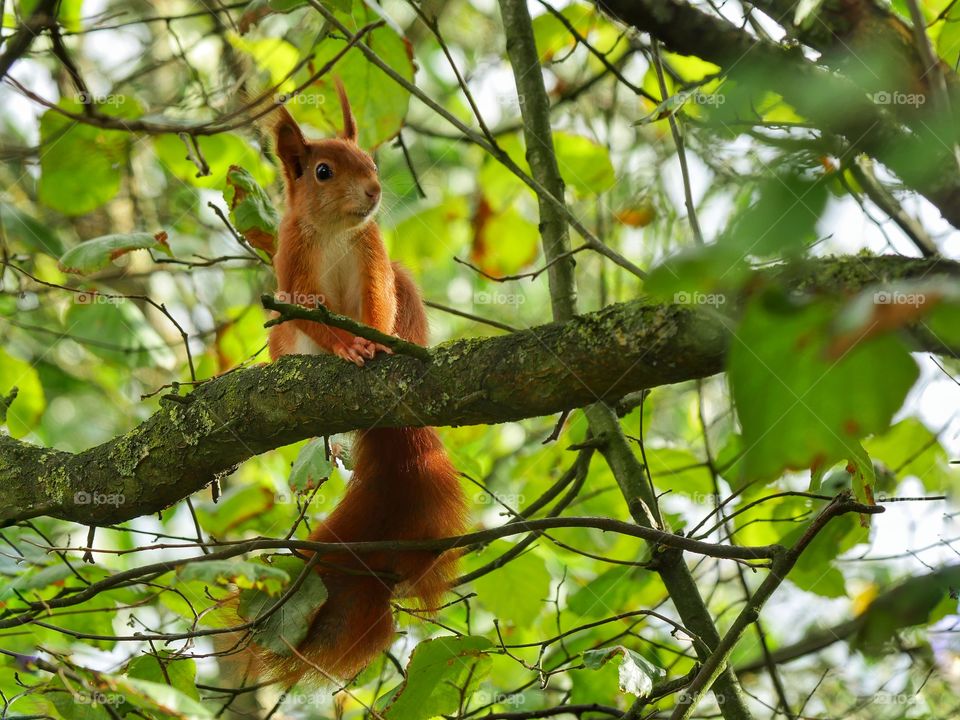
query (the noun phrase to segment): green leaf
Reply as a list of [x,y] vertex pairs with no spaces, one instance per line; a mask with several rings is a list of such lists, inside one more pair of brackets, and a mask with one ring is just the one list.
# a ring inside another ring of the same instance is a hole
[[[81,30],[81,15],[83,0],[61,0],[56,6],[56,16],[59,23],[62,27],[71,32],[75,32]],[[39,1],[40,0],[20,0],[19,5],[20,14],[24,19],[32,15]]]
[[918,375],[918,368],[898,336],[882,335],[857,342],[835,357],[829,326],[836,309],[828,302],[798,304],[769,291],[749,302],[729,352],[729,377],[743,433],[745,479],[770,480],[786,469],[800,470],[853,457],[860,437],[885,431]]
[[956,67],[960,59],[960,6],[953,5],[945,17],[936,44],[937,53],[950,68]]
[[132,251],[140,249],[154,249],[171,257],[172,253],[167,241],[167,234],[163,232],[152,234],[144,232],[113,234],[102,236],[85,241],[64,253],[59,262],[60,269],[64,272],[82,275],[88,274],[107,267],[116,259]]
[[960,584],[960,565],[951,565],[921,576],[906,579],[897,586],[879,596],[867,609],[862,616],[862,623],[851,643],[854,647],[872,654],[879,653],[885,643],[893,637],[899,629],[927,623],[934,610],[948,597],[952,600],[952,605],[955,610]]
[[[414,649],[407,667],[406,677],[403,683],[378,700],[379,710],[390,720],[425,720],[442,715],[454,714],[461,705],[462,698],[468,698],[489,671],[489,657],[485,651],[492,646],[488,638],[471,636],[446,636],[423,641]],[[460,686],[465,686],[462,696]]]
[[315,438],[303,446],[292,467],[288,482],[290,488],[297,492],[305,492],[315,488],[333,472],[333,465],[326,457],[325,443],[322,438]]
[[654,683],[664,678],[666,674],[665,670],[651,663],[638,653],[623,646],[619,645],[593,650],[583,652],[584,665],[589,669],[597,670],[614,657],[620,656],[619,675],[619,684],[621,692],[628,692],[641,698],[648,696],[653,688]]
[[[38,198],[43,204],[67,215],[81,215],[94,210],[113,198],[119,191],[123,169],[127,160],[130,135],[122,131],[106,130],[77,122],[52,109],[43,114],[40,121],[40,138],[45,151],[40,154],[41,173],[38,188]],[[98,107],[105,114],[130,118],[138,112],[134,102]],[[59,104],[69,111],[79,112],[82,106],[78,101],[64,100]]]
[[[542,63],[550,61],[560,52],[573,47],[577,40],[566,26],[551,12],[545,12],[532,20],[532,25],[536,46]],[[582,37],[587,37],[596,21],[596,12],[591,6],[576,2],[563,8],[560,13]]]
[[[313,618],[327,597],[327,591],[319,575],[311,570],[295,593],[285,601],[283,605],[267,618],[254,630],[253,639],[256,644],[281,656],[288,656],[292,655],[291,646],[295,648],[305,639]],[[244,619],[251,621],[261,616],[277,602],[277,598],[259,589],[241,591],[238,612]],[[299,562],[301,570],[304,563]]]
[[[511,624],[519,629],[531,626],[540,613],[544,602],[549,595],[551,578],[543,559],[533,552],[527,552],[493,573],[483,576],[475,581],[475,588],[484,606],[497,617],[501,624]],[[509,587],[511,592],[504,592],[504,587]]]
[[708,468],[690,452],[676,448],[652,448],[645,451],[648,468],[655,486],[659,489],[683,494],[692,497],[699,502],[707,502],[714,493],[713,480]]
[[[876,473],[872,461],[867,452],[860,443],[852,442],[848,444],[849,450],[847,458],[849,462],[848,467],[851,471],[851,488],[857,501],[870,505],[874,505],[874,489],[876,485]],[[867,524],[869,516],[863,516],[860,521]]]
[[[491,275],[513,274],[532,263],[537,258],[540,245],[540,235],[536,225],[521,215],[515,208],[511,207],[492,215],[476,234],[472,251],[472,259]],[[518,293],[509,295],[513,300],[524,296]]]
[[[756,483],[739,489],[741,493],[733,507],[733,522],[738,543],[746,545],[758,545],[783,544],[784,538],[800,524],[812,519],[814,502],[806,497],[784,496],[766,499],[771,493],[763,484]],[[845,480],[849,483],[849,474]]]
[[392,228],[388,228],[385,234],[389,240],[391,255],[396,257],[415,267],[419,267],[429,260],[438,262],[447,258],[453,249],[467,247],[471,230],[469,223],[467,203],[463,197],[448,197],[438,204],[423,209],[402,219]]
[[289,581],[291,577],[284,570],[259,562],[231,560],[213,560],[204,562],[194,562],[178,567],[178,577],[185,582],[197,580],[219,585],[234,584],[241,588],[254,588],[277,589]]
[[212,711],[205,705],[175,687],[162,683],[131,677],[115,677],[110,679],[116,690],[122,692],[129,703],[134,706],[153,713],[158,712],[168,717],[181,718],[185,720],[203,720],[214,717]]
[[64,250],[63,243],[57,234],[49,229],[47,225],[27,213],[16,208],[12,203],[0,201],[0,223],[7,236],[31,251],[45,253],[58,259]]
[[131,367],[173,367],[176,357],[164,340],[149,323],[141,310],[135,303],[124,298],[111,298],[92,292],[74,294],[72,305],[68,309],[64,318],[64,331],[79,341],[88,340],[84,344],[88,351],[106,360]]
[[195,700],[200,700],[199,693],[196,687],[196,662],[189,658],[170,658],[169,653],[163,652],[160,658],[154,655],[141,655],[130,662],[126,669],[126,676],[159,684],[166,683],[171,685],[182,693]]
[[637,126],[641,126],[653,123],[668,118],[682,108],[691,97],[699,97],[702,92],[699,87],[695,87],[688,90],[677,92],[668,96],[667,98],[658,104],[650,114],[633,124]]
[[259,484],[233,487],[223,494],[217,503],[207,501],[197,505],[196,511],[203,529],[216,537],[223,537],[251,526],[258,520],[269,516],[284,498],[280,498],[275,490]]
[[[393,138],[401,128],[407,112],[409,93],[369,61],[355,46],[337,62],[335,72],[344,83],[357,124],[359,134],[358,141],[363,148],[373,148]],[[288,103],[288,108],[297,120],[324,130],[327,134],[338,133],[342,130],[341,112],[331,73],[319,79],[302,94]],[[390,27],[385,26],[376,29],[366,35],[364,42],[397,73],[412,83],[414,71],[410,48]],[[345,47],[347,41],[331,34],[323,40],[313,58],[312,67],[319,68],[329,61]],[[371,10],[359,8],[353,15],[337,14],[338,18],[354,32],[364,24],[380,19]],[[304,69],[293,77],[299,83],[307,79],[309,70]]]
[[555,132],[553,136],[557,161],[561,174],[566,182],[582,194],[596,194],[604,191],[615,185],[616,179],[613,166],[606,148],[585,137],[562,132]]
[[25,572],[17,576],[11,581],[5,583],[0,590],[0,602],[12,601],[19,594],[31,594],[27,591],[39,591],[56,584],[61,584],[64,579],[73,575],[73,570],[63,562],[40,569],[34,572]]
[[251,176],[262,185],[266,185],[273,181],[275,174],[271,166],[263,161],[257,149],[239,136],[231,133],[221,133],[213,136],[202,136],[197,138],[200,151],[210,170],[210,175],[198,176],[198,167],[189,158],[186,145],[177,135],[162,135],[154,138],[154,148],[157,158],[172,175],[196,187],[225,190],[228,171],[235,165],[249,169]]
[[949,457],[935,434],[915,418],[907,418],[891,427],[886,433],[866,440],[863,444],[871,457],[883,463],[900,478],[917,477],[923,484],[925,489],[932,492],[941,492],[956,487],[958,471],[949,465]]
[[230,217],[236,229],[256,247],[271,253],[279,229],[280,217],[266,193],[249,172],[242,168],[234,166],[228,171],[226,188],[222,194],[230,210]]
[[569,595],[566,603],[567,609],[581,616],[599,618],[617,614],[627,609],[628,602],[653,582],[653,575],[646,571],[624,566],[609,569],[583,585]]
[[265,314],[260,307],[250,307],[246,308],[234,307],[229,309],[228,316],[238,318],[229,324],[218,336],[217,341],[218,361],[223,363],[224,367],[232,367],[250,358],[268,342],[268,330],[263,327],[266,320]]
[[[292,89],[295,85],[290,79],[283,83],[296,66],[300,58],[297,47],[282,38],[276,37],[268,37],[253,39],[242,38],[231,34],[227,36],[231,44],[238,49],[250,55],[258,67],[269,72],[271,86],[280,86],[280,91]],[[249,6],[245,13],[250,11]],[[295,8],[289,7],[286,11]]]
[[109,704],[112,710],[116,711],[116,707],[123,704],[124,699],[122,694],[116,693],[106,693],[99,691],[91,692],[77,686],[72,682],[69,689],[58,680],[56,684],[51,686],[48,697],[63,720],[112,720],[117,714],[111,715],[104,705]]
[[751,271],[742,254],[734,248],[717,243],[684,251],[666,259],[652,270],[644,283],[644,290],[650,295],[676,304],[717,310],[730,308],[740,285],[744,283]]
[[[36,427],[46,406],[44,392],[37,372],[31,364],[10,355],[0,347],[0,401],[4,406],[6,425],[11,436],[17,438],[21,438]],[[13,388],[17,388],[16,396],[7,408],[5,400],[10,400],[10,394]]]
[[719,66],[695,56],[663,52],[662,57],[663,62],[686,83],[700,82],[709,76],[714,76],[721,70]]
[[[51,625],[63,629],[64,633],[85,633],[109,638],[116,634],[112,623],[118,614],[116,601],[102,594],[84,603],[80,612],[63,611],[54,615],[49,621]],[[68,635],[56,631],[52,640],[42,644],[49,649],[60,649],[71,652],[76,646]],[[116,647],[117,641],[110,639],[87,639],[83,641],[86,645],[108,651]],[[76,584],[68,582],[56,585],[58,593],[63,585]]]
[[[241,32],[246,32],[268,15],[272,13],[289,13],[308,5],[307,0],[251,0],[244,9],[238,23]],[[325,4],[339,10],[349,12],[352,5],[352,0],[325,0]]]
[[[842,597],[846,595],[845,577],[833,563],[836,557],[859,543],[867,541],[869,536],[868,530],[860,525],[855,514],[846,514],[833,519],[821,530],[805,549],[794,567],[787,576],[790,581],[801,589],[826,597]],[[804,526],[797,528],[783,538],[782,543],[787,546],[792,546],[808,528]]]
[[736,218],[731,228],[725,232],[721,242],[734,248],[744,255],[768,257],[784,254],[795,254],[816,239],[815,226],[825,208],[827,196],[827,182],[822,178],[812,179],[798,173],[785,172],[764,179],[759,183],[757,201]]

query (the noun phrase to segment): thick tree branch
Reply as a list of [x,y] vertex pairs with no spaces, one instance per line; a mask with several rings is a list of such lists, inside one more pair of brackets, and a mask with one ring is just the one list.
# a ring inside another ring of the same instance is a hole
[[[273,364],[236,371],[200,385],[188,396],[167,396],[160,411],[133,430],[104,444],[76,454],[34,446],[0,434],[0,478],[6,493],[0,519],[7,522],[46,514],[87,524],[110,524],[158,511],[198,490],[252,456],[307,438],[374,426],[394,426],[490,424],[546,415],[607,400],[612,401],[637,390],[713,375],[722,370],[729,331],[720,316],[697,313],[686,308],[636,300],[576,318],[498,337],[454,342],[430,350],[430,364],[405,356],[379,357],[362,369],[330,356],[286,357]],[[805,290],[827,287],[851,292],[883,281],[945,273],[960,278],[960,265],[945,260],[885,257],[820,260],[789,272],[790,286]],[[936,338],[919,336],[916,348],[940,352],[945,350]]]

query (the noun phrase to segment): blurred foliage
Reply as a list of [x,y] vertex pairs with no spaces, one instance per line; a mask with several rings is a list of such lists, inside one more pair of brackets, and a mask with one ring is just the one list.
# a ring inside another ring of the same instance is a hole
[[[663,52],[663,92],[647,38],[625,32],[586,2],[534,6],[534,32],[552,103],[557,158],[571,210],[610,247],[651,272],[646,283],[593,253],[576,254],[580,308],[585,311],[644,295],[696,307],[732,330],[728,375],[654,390],[621,421],[658,493],[670,529],[744,545],[793,544],[832,494],[850,491],[867,503],[883,497],[947,496],[946,502],[895,503],[869,525],[851,514],[832,521],[801,558],[762,621],[767,649],[774,652],[854,616],[862,620],[850,644],[838,643],[788,669],[789,702],[821,717],[948,717],[960,688],[955,566],[958,413],[943,414],[937,395],[956,399],[956,361],[911,356],[904,328],[918,322],[948,345],[960,345],[956,280],[905,281],[858,294],[804,292],[773,282],[760,268],[769,263],[803,263],[838,253],[917,252],[849,170],[847,152],[768,87],[769,77],[731,77],[701,58]],[[283,205],[278,169],[260,123],[233,113],[266,88],[315,138],[336,133],[341,122],[331,74],[308,82],[348,41],[301,0],[255,0],[232,4],[63,0],[58,17],[65,44],[88,87],[81,91],[42,36],[11,75],[48,105],[30,100],[12,84],[0,85],[0,397],[6,433],[49,447],[77,451],[116,437],[151,415],[170,385],[207,381],[236,367],[267,360],[260,294],[274,287],[269,257]],[[281,698],[277,687],[233,694],[232,655],[208,631],[232,626],[222,602],[239,588],[239,615],[254,620],[291,588],[304,564],[286,552],[251,554],[226,561],[182,562],[210,542],[258,537],[304,537],[335,506],[349,478],[349,438],[318,439],[260,454],[223,479],[219,500],[203,492],[157,516],[140,518],[96,533],[94,564],[82,562],[86,528],[46,518],[2,529],[0,621],[150,563],[169,562],[146,579],[117,582],[75,605],[37,610],[35,618],[0,630],[0,689],[8,718],[220,717],[223,708],[266,714]],[[659,577],[644,566],[652,553],[638,539],[581,528],[551,529],[505,565],[457,589],[433,619],[397,603],[400,633],[389,657],[378,660],[331,700],[330,689],[294,688],[272,717],[359,717],[374,712],[391,720],[531,712],[562,704],[595,704],[620,711],[664,680],[694,669],[693,637],[639,610],[675,616]],[[542,269],[536,196],[495,157],[468,142],[353,47],[333,71],[345,82],[359,126],[361,144],[373,150],[385,188],[380,223],[392,256],[413,270],[428,301],[434,342],[502,333],[483,319],[521,329],[551,321],[546,274],[498,283],[452,258],[467,260],[492,277]],[[450,50],[500,148],[527,171],[517,98],[493,2],[422,3],[437,13],[443,44],[402,0],[383,3],[386,20],[365,42],[402,77],[470,126],[479,128],[444,51]],[[575,460],[568,447],[587,439],[582,413],[572,413],[551,443],[556,418],[440,430],[463,480],[476,528],[504,523],[553,488]],[[617,480],[598,455],[584,478],[569,481],[546,507],[563,500],[562,514],[630,520]],[[765,572],[698,558],[692,571],[722,631]],[[282,637],[298,640],[323,584],[314,575],[258,633],[258,642],[283,653]],[[923,2],[931,43],[950,69],[960,53],[960,8],[942,0]],[[769,705],[778,702],[760,669],[762,646],[750,632],[733,655],[746,689]],[[680,124],[705,245],[696,245],[687,217],[671,120]],[[946,247],[957,248],[955,233],[892,176],[877,174]],[[323,3],[353,32],[381,18],[375,4],[337,0]],[[465,552],[462,570],[477,570],[520,541],[520,535]],[[36,3],[3,3],[5,35]],[[156,132],[126,131],[124,123],[141,122]],[[90,102],[107,122],[83,116]],[[894,2],[899,17],[910,18],[906,2]],[[653,704],[666,713],[675,695]]]

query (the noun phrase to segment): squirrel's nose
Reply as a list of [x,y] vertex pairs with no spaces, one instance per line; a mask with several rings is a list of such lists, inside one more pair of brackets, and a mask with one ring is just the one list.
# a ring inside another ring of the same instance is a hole
[[381,192],[381,188],[378,182],[365,187],[365,192],[366,196],[372,200],[378,198]]

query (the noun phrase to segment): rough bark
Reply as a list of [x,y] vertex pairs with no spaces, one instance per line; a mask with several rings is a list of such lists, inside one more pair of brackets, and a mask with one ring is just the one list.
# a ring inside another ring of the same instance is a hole
[[[158,511],[197,491],[251,456],[307,438],[374,426],[495,424],[618,399],[637,390],[709,376],[722,370],[730,320],[680,307],[637,300],[608,307],[601,311],[499,337],[452,342],[432,349],[430,364],[405,356],[380,357],[363,368],[326,356],[288,356],[272,364],[236,371],[205,383],[187,396],[164,399],[160,411],[126,434],[78,454],[40,447],[0,435],[0,479],[6,492],[0,521],[47,515],[89,524],[109,524]],[[822,286],[851,292],[874,283],[906,277],[925,277],[935,272],[960,277],[960,265],[951,261],[891,257],[826,259],[789,272],[791,286],[809,291]],[[934,338],[918,337],[917,349],[944,351]]]

